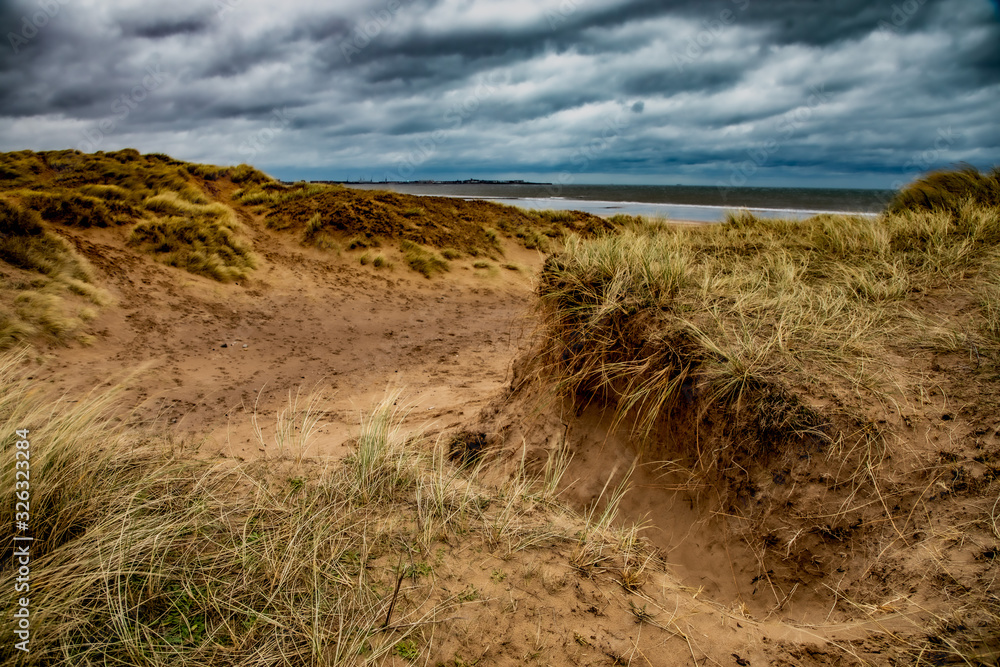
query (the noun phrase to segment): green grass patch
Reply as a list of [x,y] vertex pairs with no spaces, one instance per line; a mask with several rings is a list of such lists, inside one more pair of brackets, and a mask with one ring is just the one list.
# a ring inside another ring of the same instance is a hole
[[400,242],[399,248],[407,265],[412,269],[430,279],[435,274],[447,272],[450,268],[448,262],[434,251],[422,247],[408,240]]

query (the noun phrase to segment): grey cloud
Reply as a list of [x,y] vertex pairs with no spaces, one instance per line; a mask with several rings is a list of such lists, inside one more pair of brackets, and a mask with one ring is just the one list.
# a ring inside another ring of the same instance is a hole
[[[74,148],[85,130],[107,116],[114,101],[140,85],[155,51],[166,78],[101,141],[104,150],[131,144],[143,151],[169,151],[180,157],[225,163],[241,160],[240,144],[265,126],[276,109],[288,109],[292,119],[254,160],[277,175],[324,174],[330,178],[385,173],[435,135],[434,148],[415,165],[414,178],[451,174],[538,173],[580,169],[579,151],[599,144],[584,166],[593,173],[624,174],[647,180],[679,172],[713,180],[764,146],[775,146],[759,169],[762,180],[834,177],[882,187],[898,176],[914,154],[933,147],[939,128],[960,127],[962,134],[937,155],[938,160],[970,159],[983,167],[1000,161],[1000,138],[993,115],[1000,104],[1000,22],[987,0],[848,0],[836,3],[789,0],[542,0],[535,20],[478,21],[477,8],[499,6],[492,0],[473,0],[460,22],[448,20],[448,2],[404,0],[388,15],[389,0],[371,0],[323,8],[307,1],[276,5],[259,0],[241,0],[221,15],[214,0],[136,9],[120,0],[110,0],[88,10],[69,2],[17,52],[0,48],[0,148]],[[22,2],[0,6],[0,24],[12,31],[35,4]],[[608,122],[628,121],[606,141]],[[809,103],[815,86],[823,91],[824,104]],[[354,43],[359,25],[373,33]],[[345,43],[358,50],[345,58]]]

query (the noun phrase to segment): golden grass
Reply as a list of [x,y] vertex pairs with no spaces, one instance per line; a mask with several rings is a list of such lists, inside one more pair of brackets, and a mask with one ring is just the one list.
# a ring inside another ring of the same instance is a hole
[[407,240],[400,241],[399,248],[403,255],[403,259],[410,268],[428,278],[438,273],[444,273],[450,269],[448,261],[432,250],[426,248]]
[[12,193],[20,195],[26,206],[39,212],[43,219],[72,227],[88,228],[93,227],[106,227],[130,221],[136,212],[127,203],[115,201],[113,212],[103,199],[74,191],[57,188],[49,191],[28,191]]
[[237,168],[233,167],[224,167],[206,164],[189,163],[185,165],[185,168],[190,174],[209,181],[214,181],[226,176],[236,173]]
[[36,213],[0,198],[0,259],[12,269],[0,272],[4,279],[0,290],[11,309],[0,308],[0,349],[5,349],[40,335],[62,339],[79,332],[85,321],[93,317],[93,310],[74,304],[73,293],[95,305],[104,306],[110,302],[110,296],[94,284],[93,270],[69,243],[44,227]]
[[894,213],[910,210],[940,210],[956,214],[967,200],[984,207],[1000,207],[1000,165],[988,173],[982,173],[974,167],[966,164],[955,170],[944,170],[933,172],[914,182],[900,190],[888,207],[888,211]]
[[[747,215],[733,216],[723,225],[686,228],[651,226],[591,240],[570,239],[564,252],[548,261],[540,285],[547,356],[572,387],[609,392],[624,409],[644,408],[644,425],[671,404],[689,374],[708,384],[716,396],[734,405],[769,383],[810,385],[816,377],[834,375],[867,392],[886,387],[891,364],[885,351],[894,343],[919,338],[922,332],[909,317],[914,296],[934,289],[987,280],[1000,268],[1000,211],[966,203],[955,218],[946,212],[905,212],[879,217],[820,216],[801,222],[757,219]],[[984,293],[985,313],[992,313],[993,291]]]
[[301,182],[286,186],[276,182],[266,182],[262,183],[253,183],[232,193],[234,200],[246,205],[274,205],[295,200],[309,198],[327,192],[342,190],[342,186],[330,184]]
[[994,344],[1000,346],[1000,284],[995,283],[985,285],[980,292],[981,304],[983,311],[983,334]]
[[272,178],[266,174],[247,164],[241,164],[226,170],[227,174],[233,183],[242,184],[248,183],[253,184],[260,184],[272,182]]
[[[907,541],[908,516],[900,516],[900,498],[914,491],[901,469],[916,456],[893,431],[895,414],[909,427],[904,411],[930,370],[940,371],[933,359],[942,358],[968,374],[955,382],[986,383],[1000,379],[1000,209],[966,197],[951,209],[944,207],[905,209],[877,216],[818,216],[802,221],[761,219],[742,211],[718,225],[678,226],[632,218],[616,221],[623,231],[587,239],[570,236],[562,252],[547,259],[538,285],[540,321],[535,346],[527,355],[523,388],[551,385],[580,409],[589,404],[613,414],[612,432],[619,426],[631,433],[640,457],[667,452],[690,481],[688,490],[721,503],[720,513],[740,519],[740,535],[756,547],[768,530],[793,520],[804,530],[829,530],[831,519],[856,527],[870,540],[884,529],[889,536],[874,560]],[[838,508],[814,527],[811,518],[797,514],[795,488],[767,488],[775,469],[813,469],[804,461],[821,452],[836,465],[824,492]],[[581,571],[608,569],[603,548],[581,540],[574,560]],[[641,560],[631,559],[618,578],[624,589],[642,585]],[[968,605],[979,613],[988,595],[970,592]],[[599,504],[590,509],[591,522],[600,524]],[[981,654],[954,648],[954,656],[977,657]]]
[[242,233],[242,229],[231,209],[218,202],[203,205],[191,202],[172,192],[164,192],[149,198],[143,203],[148,210],[166,216],[143,221],[136,225],[129,238],[129,243],[151,254],[165,264],[224,282],[243,279],[256,267],[257,261]]
[[144,199],[143,204],[146,210],[157,214],[166,215],[198,217],[219,217],[232,215],[231,210],[223,204],[216,202],[209,203],[202,197],[197,200],[182,196],[179,192],[166,191]]
[[[398,647],[408,655],[420,655],[427,649],[417,642],[402,643],[419,628],[444,619],[458,605],[480,597],[474,589],[448,593],[425,565],[442,544],[457,540],[471,548],[493,550],[500,557],[553,542],[567,543],[582,523],[554,508],[551,487],[519,474],[494,486],[477,479],[478,469],[464,471],[449,464],[444,446],[401,431],[397,394],[390,394],[363,420],[354,453],[344,462],[323,466],[282,457],[261,466],[199,461],[143,432],[132,431],[109,417],[116,390],[93,393],[80,402],[55,404],[28,384],[18,356],[0,357],[0,452],[12,460],[20,429],[29,430],[30,458],[32,639],[30,654],[16,654],[23,665],[136,664],[154,665],[377,664]],[[323,397],[315,393],[303,399],[293,395],[274,423],[274,436],[289,445],[287,453],[300,458],[316,425]],[[13,465],[0,470],[0,502],[13,506],[15,489]],[[0,660],[15,659],[12,623],[0,627]],[[18,570],[9,557],[1,562],[0,584],[12,590]],[[10,546],[16,526],[9,522],[0,527],[0,539]],[[611,530],[605,548],[610,562],[621,539]],[[10,618],[17,602],[8,595],[0,607]],[[635,548],[627,561],[616,560],[635,577]],[[254,420],[262,443],[271,427]],[[558,515],[566,528],[552,525]],[[601,541],[592,526],[590,540]]]
[[390,269],[394,268],[394,263],[381,253],[373,254],[366,250],[359,258],[360,264],[366,266],[369,264],[376,268],[381,268]]
[[[188,164],[160,154],[142,155],[131,149],[107,153],[86,154],[75,151],[0,153],[0,169],[10,177],[0,182],[8,200],[38,212],[45,221],[82,228],[134,223],[129,239],[131,244],[154,255],[161,262],[221,281],[244,279],[256,267],[256,260],[232,210],[221,202],[213,201],[202,189],[204,182],[226,178],[247,188],[285,188],[249,165],[226,167]],[[30,310],[48,313],[46,328],[57,328],[53,307],[39,308],[44,298],[29,299]],[[73,291],[94,298],[84,280],[68,283]],[[3,330],[23,335],[25,327],[12,322],[9,312]],[[29,251],[8,246],[6,254],[19,257]],[[52,234],[34,236],[50,240]],[[216,193],[216,186],[204,186]]]

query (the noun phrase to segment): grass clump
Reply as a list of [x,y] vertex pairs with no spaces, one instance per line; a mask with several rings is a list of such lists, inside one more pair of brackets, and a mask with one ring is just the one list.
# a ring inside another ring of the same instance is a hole
[[[403,511],[394,498],[376,512],[355,503],[346,471],[305,484],[295,495],[249,466],[229,471],[171,456],[167,449],[114,425],[106,416],[111,394],[96,394],[66,410],[54,410],[29,391],[14,373],[16,363],[6,358],[0,370],[0,417],[3,454],[13,459],[17,429],[28,429],[31,446],[32,565],[47,574],[30,583],[34,626],[30,653],[19,657],[24,665],[77,664],[111,661],[130,664],[202,664],[227,665],[277,664],[290,660],[300,664],[355,664],[357,660],[378,660],[407,638],[415,624],[440,611],[440,604],[423,611],[401,600],[385,628],[394,575],[380,560],[401,530],[389,511]],[[12,587],[18,570],[11,556],[12,524],[0,528],[5,541],[0,581]],[[11,623],[0,631],[2,660],[14,660],[15,652]],[[14,467],[1,472],[5,504],[14,502]],[[15,600],[7,600],[3,613],[13,614]]]
[[49,168],[35,179],[35,185],[51,189],[57,187],[73,190],[96,184],[118,186],[139,199],[154,195],[162,191],[176,191],[190,201],[205,202],[204,194],[185,167],[185,163],[160,155],[154,154],[143,156],[133,149],[127,149],[119,152],[87,154],[76,151],[56,151],[37,153]]
[[466,256],[498,259],[502,255],[503,235],[528,248],[548,251],[557,246],[570,231],[590,235],[612,230],[614,225],[599,217],[579,212],[537,213],[485,201],[466,201],[440,197],[418,197],[377,190],[354,190],[340,186],[317,184],[297,184],[293,186],[281,186],[265,196],[250,190],[241,191],[238,197],[254,197],[253,201],[268,207],[266,222],[270,228],[283,230],[302,229],[304,243],[309,246],[322,234],[346,238],[380,238],[394,242],[405,241]]
[[394,267],[393,262],[380,253],[375,256],[371,261],[373,266],[376,268],[383,268],[390,269]]
[[450,269],[448,262],[435,252],[424,248],[408,240],[404,240],[400,242],[399,248],[407,265],[412,269],[428,278],[438,273],[444,273]]
[[104,200],[104,201],[127,202],[135,201],[138,198],[132,193],[120,186],[111,184],[98,184],[93,183],[80,186],[79,190],[82,194]]
[[[540,322],[534,347],[523,359],[515,388],[529,396],[540,386],[554,389],[560,415],[588,409],[608,419],[606,432],[634,444],[639,461],[658,464],[683,492],[718,505],[761,563],[759,570],[785,582],[801,576],[794,567],[779,575],[777,563],[786,562],[798,536],[812,532],[865,551],[886,572],[914,552],[917,499],[936,477],[925,472],[925,450],[914,416],[947,422],[956,417],[938,412],[942,403],[965,415],[994,414],[1000,367],[1000,209],[964,197],[954,209],[918,206],[876,216],[822,215],[800,221],[759,218],[748,213],[734,213],[721,225],[678,226],[630,221],[620,234],[568,239],[563,251],[546,260],[538,285]],[[981,540],[977,514],[997,500],[992,478],[954,502],[974,507],[953,534]],[[990,600],[992,579],[963,584],[971,608]],[[601,566],[602,551],[582,544],[577,564],[582,570]],[[642,589],[643,581],[630,561],[619,581],[626,590]],[[850,586],[873,584],[870,569]],[[984,462],[979,441],[963,443]],[[891,585],[879,574],[875,586]]]
[[47,166],[45,160],[38,154],[32,151],[19,151],[7,153],[0,153],[0,187],[15,188],[31,184],[38,179],[39,175],[45,172]]
[[223,167],[207,164],[190,163],[185,165],[185,168],[190,174],[209,181],[214,181],[225,176],[230,174],[232,168],[228,167]]
[[288,186],[275,181],[260,182],[254,182],[234,192],[233,199],[246,205],[263,205],[270,206],[292,201],[313,197],[319,194],[341,188],[331,184],[299,182]]
[[260,184],[269,183],[274,180],[266,174],[247,164],[241,164],[227,169],[227,174],[232,182],[238,184]]
[[257,265],[249,243],[242,238],[240,226],[231,210],[219,202],[206,205],[192,203],[169,191],[150,198],[144,203],[148,209],[166,216],[140,222],[133,230],[129,239],[130,244],[154,255],[157,260],[195,274],[226,282],[245,278]]
[[983,207],[1000,207],[1000,166],[995,167],[988,173],[982,173],[972,165],[962,165],[959,169],[936,171],[918,180],[899,191],[888,207],[888,212],[897,213],[908,211],[924,211],[941,210],[957,215],[963,205],[968,201]]
[[74,294],[95,305],[106,305],[111,298],[94,283],[93,270],[68,242],[46,228],[36,213],[5,199],[0,200],[0,276],[4,280],[0,291],[5,305],[0,305],[0,349],[6,349],[39,334],[61,340],[80,330],[87,319],[92,319],[93,311],[81,306]]
[[[352,455],[333,465],[277,459],[264,464],[213,465],[110,418],[115,392],[93,393],[80,402],[52,404],[40,393],[31,391],[18,357],[1,357],[0,370],[0,454],[13,461],[19,430],[31,440],[32,569],[45,575],[31,579],[32,631],[30,654],[16,654],[12,623],[0,627],[0,660],[27,665],[113,663],[219,665],[302,664],[346,665],[379,664],[393,654],[411,661],[422,653],[419,630],[454,615],[460,604],[471,614],[484,605],[475,586],[443,587],[438,579],[467,569],[467,555],[434,556],[457,539],[474,550],[499,549],[502,558],[543,543],[566,540],[580,521],[570,519],[564,532],[552,527],[552,510],[540,508],[554,499],[522,476],[490,487],[448,463],[444,448],[402,433],[396,395],[390,395],[364,418]],[[12,556],[14,523],[0,525],[0,585],[13,588],[19,569]],[[0,501],[12,507],[15,499],[14,465],[0,470]],[[17,607],[16,598],[6,596],[0,610],[9,618]],[[291,416],[287,424],[302,423],[302,437],[307,438],[309,417]],[[291,479],[275,471],[293,465]]]
[[[913,297],[958,284],[977,285],[1000,269],[1000,210],[966,202],[955,217],[946,211],[904,211],[879,217],[818,216],[805,221],[762,220],[747,213],[731,215],[724,225],[685,228],[651,225],[588,240],[571,237],[564,252],[547,261],[540,285],[547,357],[569,390],[595,391],[605,395],[624,411],[640,410],[639,424],[646,429],[691,386],[735,409],[750,407],[760,415],[776,400],[795,415],[791,430],[808,431],[816,420],[785,400],[781,386],[817,386],[818,378],[835,377],[862,392],[880,391],[892,383],[888,351],[894,344],[916,344],[926,329],[913,325]],[[991,313],[991,293],[986,293],[984,312]]]
[[231,213],[223,204],[216,202],[209,204],[203,197],[197,202],[183,196],[179,193],[171,191],[165,191],[145,199],[143,205],[146,210],[157,214],[166,215],[197,217],[220,217]]
[[989,284],[984,286],[980,293],[981,304],[983,317],[983,334],[993,343],[1000,346],[1000,284]]
[[69,243],[46,229],[42,224],[37,214],[5,199],[0,199],[0,258],[9,264],[18,268],[43,274],[53,278],[90,282],[93,277],[92,271],[87,262],[73,251]]
[[347,240],[346,245],[348,250],[375,248],[380,248],[382,244],[380,239],[377,237],[370,237],[362,235],[356,235]]
[[114,215],[103,199],[63,189],[56,189],[49,191],[30,191],[24,194],[23,201],[29,207],[39,212],[43,219],[63,225],[82,228],[105,227],[129,221],[130,217],[136,213],[126,204],[116,202],[124,215]]

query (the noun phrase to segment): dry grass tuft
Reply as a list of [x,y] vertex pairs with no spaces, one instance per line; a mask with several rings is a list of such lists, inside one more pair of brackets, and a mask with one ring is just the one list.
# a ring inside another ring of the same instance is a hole
[[983,207],[1000,207],[1000,167],[996,167],[987,174],[982,173],[974,167],[966,164],[955,170],[943,170],[932,173],[903,188],[889,205],[888,212],[897,213],[910,210],[941,210],[957,215],[964,204],[970,202]]
[[218,202],[205,205],[193,203],[172,192],[159,194],[146,200],[145,205],[148,210],[168,216],[141,221],[131,232],[129,243],[153,255],[163,263],[223,282],[243,279],[256,267],[257,262],[248,242],[243,238],[240,225],[229,208]]
[[108,305],[110,296],[94,284],[93,269],[67,242],[44,227],[36,213],[0,198],[0,258],[10,269],[0,271],[4,279],[0,292],[11,309],[0,308],[0,349],[6,349],[41,334],[57,339],[64,339],[80,331],[85,321],[93,317],[93,310],[79,305],[71,295],[78,295],[95,305]]
[[408,240],[402,240],[399,246],[404,260],[409,267],[428,278],[436,274],[448,271],[450,267],[448,261],[433,251],[422,247]]
[[[964,204],[957,219],[944,212],[909,211],[880,217],[819,216],[802,222],[757,219],[747,214],[734,215],[723,225],[692,228],[635,227],[617,235],[585,240],[571,237],[564,252],[547,261],[539,288],[543,320],[543,356],[569,392],[594,392],[609,397],[622,413],[637,411],[639,425],[646,430],[687,391],[709,396],[733,408],[770,404],[780,397],[781,387],[811,385],[830,373],[865,393],[886,388],[891,367],[886,351],[894,342],[918,340],[925,330],[914,322],[908,303],[916,295],[944,286],[981,283],[1000,268],[1000,210]],[[995,320],[995,293],[987,288],[983,293],[986,332]],[[803,412],[795,427],[807,431],[818,424]]]
[[[520,474],[492,485],[478,478],[483,468],[463,469],[450,465],[443,443],[429,444],[400,428],[399,394],[390,394],[363,419],[354,452],[347,460],[320,468],[301,457],[321,411],[322,395],[292,396],[274,424],[274,438],[301,462],[280,458],[264,466],[198,461],[146,434],[130,430],[108,417],[116,391],[93,393],[84,400],[58,407],[28,385],[20,356],[0,357],[0,452],[12,460],[19,428],[30,430],[32,571],[45,574],[31,579],[32,630],[31,653],[19,657],[23,665],[106,663],[216,665],[301,664],[377,664],[391,654],[421,656],[420,642],[406,641],[413,632],[447,617],[456,605],[478,601],[480,591],[470,586],[451,593],[441,587],[426,561],[444,545],[458,539],[472,548],[494,550],[499,557],[568,539],[569,532],[584,524],[552,508],[551,486]],[[12,588],[18,572],[11,557],[13,523],[1,525],[0,585]],[[15,490],[13,465],[0,470],[0,501],[12,506]],[[15,651],[11,623],[0,628],[0,660],[13,660]],[[611,540],[603,546],[610,564],[628,569]],[[282,460],[299,474],[288,480],[275,470]],[[1,611],[10,618],[16,602],[8,596]],[[262,443],[271,429],[254,420]],[[590,542],[600,543],[592,525]]]

